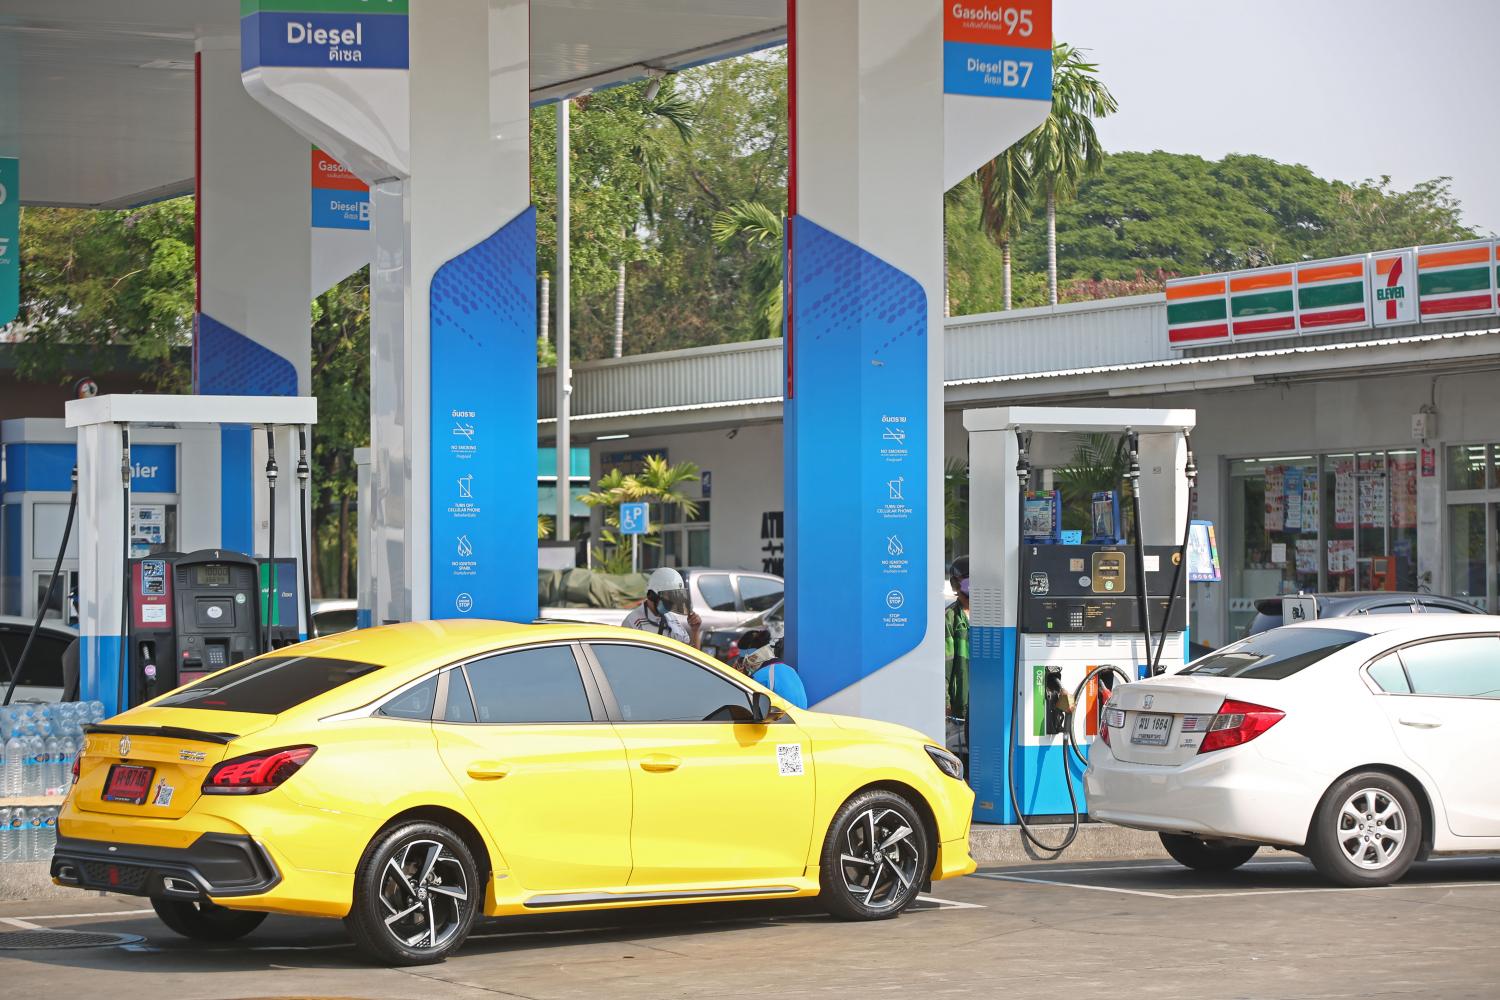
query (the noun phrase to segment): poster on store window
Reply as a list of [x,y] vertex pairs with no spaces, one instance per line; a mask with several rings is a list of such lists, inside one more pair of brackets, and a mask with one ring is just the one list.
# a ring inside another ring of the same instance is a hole
[[1264,473],[1265,513],[1264,524],[1267,532],[1279,532],[1284,530],[1285,483],[1283,466],[1268,466]]
[[1315,468],[1307,470],[1303,478],[1302,505],[1302,519],[1305,531],[1311,533],[1317,533],[1320,522],[1320,497],[1319,480]]
[[1369,475],[1358,478],[1358,497],[1359,525],[1363,528],[1382,528],[1386,522],[1386,484],[1384,475]]
[[1303,468],[1295,466],[1285,468],[1284,479],[1284,529],[1289,532],[1302,532],[1304,523],[1303,496]]
[[1415,455],[1392,455],[1390,462],[1391,527],[1396,528],[1414,528],[1417,524],[1417,460]]
[[1318,570],[1317,539],[1297,539],[1295,547],[1295,569],[1298,574],[1316,574]]
[[1334,504],[1333,525],[1337,528],[1352,528],[1354,524],[1357,499],[1357,487],[1353,472],[1353,460],[1338,460],[1335,466]]
[[1328,545],[1328,570],[1330,574],[1337,574],[1352,573],[1355,568],[1355,551],[1353,539],[1345,540],[1329,540]]

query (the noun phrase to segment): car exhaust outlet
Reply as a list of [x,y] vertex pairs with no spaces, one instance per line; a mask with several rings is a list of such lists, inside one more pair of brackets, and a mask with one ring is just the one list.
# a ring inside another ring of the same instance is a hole
[[56,874],[56,878],[58,882],[68,885],[75,886],[81,885],[82,880],[79,872],[77,868],[70,864],[64,864],[59,866]]
[[195,898],[201,895],[201,891],[195,883],[181,878],[167,876],[162,878],[162,886],[165,893],[170,896]]

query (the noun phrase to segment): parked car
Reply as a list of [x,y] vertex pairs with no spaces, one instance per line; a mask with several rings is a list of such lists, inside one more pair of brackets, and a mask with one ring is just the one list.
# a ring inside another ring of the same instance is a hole
[[[61,699],[65,683],[64,658],[67,648],[77,639],[78,631],[56,619],[44,619],[27,658],[24,671],[17,684],[12,701],[42,701],[55,702]],[[0,698],[10,682],[34,623],[34,619],[15,616],[0,616]]]
[[1500,794],[1496,793],[1492,758],[1500,725],[1500,616],[1370,614],[1293,624],[1244,639],[1190,664],[1180,673],[1120,686],[1111,694],[1085,776],[1090,816],[1124,826],[1158,832],[1169,854],[1189,868],[1224,872],[1245,863],[1262,844],[1304,852],[1328,879],[1346,886],[1381,886],[1399,879],[1413,862],[1433,852],[1500,851]]
[[[704,632],[737,625],[770,609],[782,600],[785,584],[780,576],[750,571],[689,567],[681,570],[690,594],[692,605],[702,619]],[[596,624],[620,625],[630,609],[549,607],[541,609],[541,619]]]
[[185,937],[223,942],[251,932],[268,912],[342,918],[365,954],[393,966],[436,962],[461,946],[478,917],[632,906],[812,896],[846,920],[875,920],[899,915],[929,881],[971,873],[968,832],[974,798],[957,759],[918,733],[895,725],[799,710],[727,667],[667,637],[596,626],[431,621],[373,628],[300,644],[230,667],[90,728],[73,791],[62,809],[50,872],[61,885],[147,896],[165,924]]
[[[1357,615],[1394,613],[1399,614],[1425,613],[1482,614],[1481,610],[1459,599],[1429,594],[1384,591],[1294,595],[1312,599],[1315,603],[1317,619]],[[1283,625],[1283,597],[1260,598],[1255,602],[1256,614],[1246,634],[1252,636]]]
[[311,617],[312,637],[324,636],[354,630],[357,626],[358,605],[355,599],[336,599],[328,598],[311,601]]
[[784,633],[784,598],[768,610],[736,625],[704,632],[701,641],[701,651],[726,663],[733,664],[742,656],[771,643]]

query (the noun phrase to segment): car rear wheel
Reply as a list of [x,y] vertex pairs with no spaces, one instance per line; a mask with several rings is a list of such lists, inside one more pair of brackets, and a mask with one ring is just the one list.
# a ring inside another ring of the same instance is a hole
[[1258,851],[1258,845],[1235,845],[1212,842],[1188,835],[1160,833],[1160,840],[1170,856],[1184,866],[1195,870],[1209,872],[1226,872],[1234,870],[1246,863]]
[[835,817],[826,837],[820,864],[821,901],[833,915],[850,920],[874,920],[895,917],[913,901],[932,867],[924,828],[915,809],[905,798],[887,791],[876,790],[860,794],[844,804]]
[[205,900],[184,900],[153,898],[151,902],[156,914],[167,927],[178,934],[194,940],[214,942],[225,942],[238,939],[254,931],[265,919],[268,914],[261,912],[232,910]]
[[482,892],[474,859],[464,840],[442,825],[425,822],[410,822],[389,829],[377,837],[356,871],[353,906],[345,922],[358,948],[372,960],[394,967],[440,962],[463,944],[475,921]]
[[1326,794],[1315,815],[1307,847],[1309,855],[1322,875],[1344,886],[1362,887],[1386,885],[1401,879],[1420,852],[1423,834],[1421,813],[1414,796],[1404,782],[1383,772],[1362,772],[1341,780]]

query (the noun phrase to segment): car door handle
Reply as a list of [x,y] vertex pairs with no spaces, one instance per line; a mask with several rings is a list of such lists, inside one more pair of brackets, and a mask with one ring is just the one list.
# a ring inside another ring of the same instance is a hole
[[640,760],[640,767],[648,772],[661,773],[674,771],[682,765],[682,760],[674,756],[663,754],[649,754]]
[[1401,716],[1398,720],[1402,725],[1419,729],[1435,729],[1442,727],[1442,722],[1430,716],[1423,715]]
[[467,768],[467,773],[471,778],[482,781],[501,779],[508,775],[511,766],[503,762],[489,761],[476,761],[469,764]]

